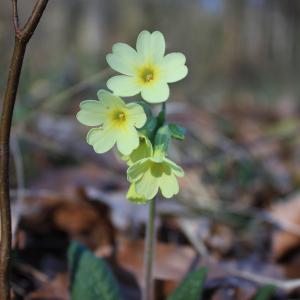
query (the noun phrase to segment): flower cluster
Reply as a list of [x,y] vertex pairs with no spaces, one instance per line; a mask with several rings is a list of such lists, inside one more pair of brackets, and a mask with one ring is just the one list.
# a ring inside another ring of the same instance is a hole
[[[169,198],[178,193],[179,189],[177,178],[184,175],[183,169],[167,157],[168,146],[171,138],[184,139],[184,129],[176,124],[167,124],[165,120],[165,103],[170,95],[169,84],[184,78],[188,72],[185,62],[185,56],[181,53],[176,52],[165,55],[165,39],[161,32],[157,31],[152,33],[143,30],[138,36],[135,49],[124,43],[117,43],[113,46],[112,52],[106,56],[109,67],[122,74],[114,76],[107,81],[107,86],[112,92],[101,90],[97,93],[98,100],[87,100],[82,102],[77,117],[78,121],[84,125],[94,127],[87,133],[87,143],[91,145],[97,153],[103,153],[108,151],[116,145],[119,155],[128,164],[127,176],[130,186],[126,198],[136,203],[144,203],[155,197],[159,190],[165,198]],[[148,104],[163,103],[163,107],[159,115],[153,116]],[[126,103],[119,97],[127,97],[139,94],[144,101]]]

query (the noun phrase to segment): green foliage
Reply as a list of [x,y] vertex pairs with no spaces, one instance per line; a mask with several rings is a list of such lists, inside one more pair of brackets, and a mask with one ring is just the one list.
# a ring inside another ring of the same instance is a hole
[[68,260],[71,276],[71,300],[120,300],[121,298],[117,283],[111,271],[104,260],[95,256],[86,248],[74,241],[70,246],[68,252]]
[[176,139],[180,140],[184,140],[185,136],[185,130],[186,132],[185,128],[182,127],[176,124],[168,124],[169,129],[171,133],[171,136]]
[[273,295],[274,295],[276,288],[276,286],[271,284],[267,284],[269,285],[262,286],[257,292],[253,300],[270,300],[272,296]]
[[203,291],[203,288],[207,272],[207,268],[200,268],[200,269],[196,271],[189,274],[183,281],[168,298],[168,300],[198,300],[202,298],[201,296]]
[[163,126],[164,122],[165,124],[166,114],[166,104],[163,104],[163,106],[161,110],[157,116],[156,119],[157,117],[157,126],[158,128],[162,126]]

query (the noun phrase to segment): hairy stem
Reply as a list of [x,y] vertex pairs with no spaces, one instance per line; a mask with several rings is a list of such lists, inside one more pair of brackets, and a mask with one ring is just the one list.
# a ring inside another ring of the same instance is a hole
[[146,236],[145,244],[144,261],[144,279],[143,296],[142,300],[154,300],[154,290],[153,269],[153,265],[155,253],[155,249],[156,233],[155,227],[156,205],[156,197],[150,201],[149,206],[149,212]]
[[0,300],[6,300],[10,299],[9,270],[10,264],[11,242],[11,215],[10,206],[9,183],[9,147],[11,126],[14,107],[24,57],[27,44],[35,30],[47,4],[48,0],[38,0],[29,19],[23,29],[19,28],[17,5],[17,0],[12,0],[13,8],[13,19],[15,31],[15,41],[13,54],[11,60],[5,94],[3,99],[1,120],[0,123],[0,207],[1,229],[1,241],[0,264]]

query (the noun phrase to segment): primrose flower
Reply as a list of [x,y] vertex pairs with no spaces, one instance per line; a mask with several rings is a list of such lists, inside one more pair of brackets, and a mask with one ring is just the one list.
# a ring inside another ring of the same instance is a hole
[[179,192],[179,187],[178,182],[176,176],[183,177],[184,173],[181,167],[176,164],[172,161],[164,156],[158,155],[157,157],[155,153],[150,157],[139,160],[129,167],[127,171],[127,176],[129,181],[135,185],[135,191],[140,197],[144,197],[149,200],[155,197],[159,189],[165,198],[170,198]]
[[[119,153],[121,159],[125,160],[128,166],[134,165],[133,164],[137,161],[146,158],[152,155],[153,151],[152,145],[149,139],[144,135],[140,133],[139,134],[139,138],[140,140],[138,148],[132,151],[130,155],[123,155]],[[135,184],[131,183],[128,191],[126,196],[128,200],[135,203],[136,204],[144,204],[148,201],[147,200],[144,195],[139,195],[136,191]]]
[[176,82],[184,78],[188,74],[188,69],[185,65],[186,58],[182,53],[176,52],[165,55],[165,39],[161,32],[157,31],[151,33],[148,31],[142,31],[137,38],[136,46],[136,50],[124,43],[115,43],[112,49],[112,53],[108,54],[106,58],[110,67],[124,75],[118,75],[109,79],[106,86],[117,95],[122,96],[133,96],[140,93],[145,101],[152,103],[158,103],[166,101],[170,95],[168,83]]
[[88,126],[100,126],[90,130],[87,135],[87,140],[88,144],[92,145],[96,153],[103,153],[111,149],[116,144],[119,151],[124,155],[128,155],[139,146],[139,136],[136,128],[140,128],[146,123],[146,115],[141,105],[135,103],[125,104],[121,98],[104,90],[100,90],[97,94],[99,100],[87,100],[80,103],[80,110],[77,115],[78,122]]

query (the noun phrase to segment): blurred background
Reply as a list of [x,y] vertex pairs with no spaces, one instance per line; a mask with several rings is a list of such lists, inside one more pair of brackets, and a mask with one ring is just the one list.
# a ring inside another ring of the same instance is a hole
[[[186,55],[189,72],[187,78],[171,86],[171,98],[168,102],[168,118],[187,128],[186,140],[182,143],[175,142],[170,156],[185,168],[186,175],[181,182],[181,191],[174,201],[161,200],[159,204],[158,256],[161,260],[156,275],[163,288],[159,299],[164,299],[186,273],[200,264],[208,266],[209,276],[205,299],[252,299],[262,279],[251,276],[259,270],[267,281],[274,277],[283,281],[300,277],[300,197],[298,193],[300,185],[299,95],[300,49],[300,4],[298,0],[126,0],[69,0],[59,1],[51,0],[38,28],[28,46],[15,109],[12,133],[11,155],[14,237],[16,252],[13,281],[13,287],[17,299],[43,299],[40,293],[57,293],[57,299],[68,299],[65,251],[70,239],[79,240],[100,256],[109,257],[118,244],[118,266],[140,278],[143,258],[137,261],[132,253],[142,253],[145,220],[147,216],[147,207],[130,204],[124,197],[128,187],[125,174],[126,166],[111,152],[99,157],[85,141],[86,128],[78,123],[75,118],[79,103],[86,99],[95,99],[97,90],[106,87],[106,81],[114,73],[108,67],[105,56],[116,42],[124,42],[134,46],[138,33],[144,29],[162,31],[167,41],[167,52],[179,51]],[[0,96],[4,92],[13,44],[12,9],[10,1],[0,0]],[[125,283],[127,275],[115,269],[127,299],[139,299],[138,283]],[[275,299],[300,299],[299,289],[279,287]],[[21,23],[25,21],[36,1],[26,0],[19,3]],[[174,265],[175,258],[180,257],[181,264]],[[248,275],[241,274],[241,269],[246,269]]]

